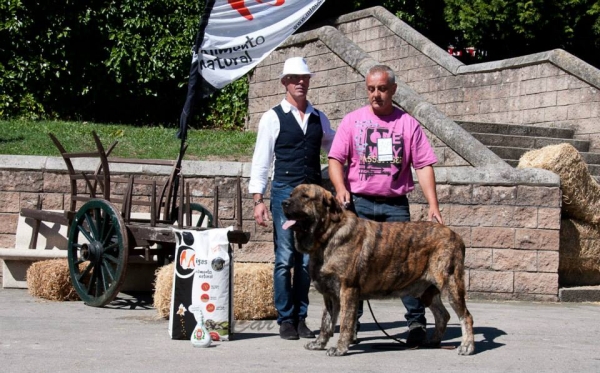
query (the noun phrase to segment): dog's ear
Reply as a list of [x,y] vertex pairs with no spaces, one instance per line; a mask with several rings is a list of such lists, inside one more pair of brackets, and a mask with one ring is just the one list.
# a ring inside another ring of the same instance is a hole
[[329,214],[332,220],[336,222],[340,221],[340,217],[343,212],[342,206],[341,205],[334,196],[333,194],[326,190],[323,196],[323,203],[327,208]]

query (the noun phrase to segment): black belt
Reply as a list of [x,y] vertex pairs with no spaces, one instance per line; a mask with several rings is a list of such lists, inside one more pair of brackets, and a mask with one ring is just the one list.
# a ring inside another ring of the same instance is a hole
[[355,196],[359,197],[372,202],[382,203],[397,204],[404,203],[408,201],[406,195],[396,196],[391,197],[381,196],[375,196],[367,195],[355,194]]

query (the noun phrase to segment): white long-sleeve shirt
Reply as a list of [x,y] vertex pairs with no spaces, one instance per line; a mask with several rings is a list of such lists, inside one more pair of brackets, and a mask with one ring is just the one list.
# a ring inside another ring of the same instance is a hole
[[[274,148],[275,150],[275,143],[278,137],[280,129],[279,119],[274,110],[271,109],[263,114],[259,123],[256,143],[252,161],[249,189],[249,194],[264,194],[272,169],[275,159]],[[281,103],[282,108],[285,113],[289,113],[291,109],[293,115],[305,135],[306,133],[309,116],[316,111],[309,101],[302,121],[299,110],[288,102],[285,98]],[[319,114],[323,133],[321,147],[325,152],[329,152],[335,133],[330,124],[329,120],[324,113],[319,110]]]

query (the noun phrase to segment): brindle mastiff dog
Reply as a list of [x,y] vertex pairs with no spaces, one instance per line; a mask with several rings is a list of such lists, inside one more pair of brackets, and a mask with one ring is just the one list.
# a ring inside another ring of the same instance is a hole
[[319,337],[305,346],[308,350],[323,350],[334,331],[337,319],[340,314],[340,335],[337,346],[328,349],[327,356],[340,356],[346,354],[354,335],[359,299],[395,297],[410,295],[417,297],[432,311],[435,319],[435,330],[429,342],[433,347],[440,344],[450,316],[443,304],[440,295],[445,295],[461,321],[462,341],[458,351],[460,355],[474,354],[473,319],[466,306],[464,278],[464,260],[465,246],[459,235],[443,225],[431,222],[415,222],[381,223],[359,218],[351,212],[344,209],[330,192],[318,186],[303,184],[295,188],[288,199],[283,202],[283,209],[288,222],[283,226],[294,231],[298,250],[310,255],[310,274],[316,288],[324,297],[324,307]]

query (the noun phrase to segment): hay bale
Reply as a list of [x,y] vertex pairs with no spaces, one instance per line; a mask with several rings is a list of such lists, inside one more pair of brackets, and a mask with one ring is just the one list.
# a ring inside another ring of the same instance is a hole
[[169,317],[173,283],[174,271],[174,263],[159,267],[155,272],[156,276],[154,284],[155,289],[154,294],[154,306],[158,312],[160,318],[167,318]]
[[[273,293],[273,263],[236,263],[234,265],[233,295],[234,301],[234,309],[233,311],[235,320],[251,320],[276,318],[277,314],[274,306]],[[174,268],[172,263],[157,269],[156,274],[154,300],[154,306],[157,310],[160,317],[165,318],[169,317],[172,292]]]
[[571,219],[563,219],[561,222],[559,256],[559,282],[561,286],[585,286],[600,285],[600,224],[592,224]]
[[270,319],[278,317],[274,306],[273,267],[273,263],[234,263],[234,320],[249,320]]
[[587,166],[576,149],[571,144],[561,144],[544,147],[540,149],[527,152],[521,157],[517,168],[540,168],[554,172],[560,177],[563,203],[562,210],[567,217],[590,223],[600,223],[600,186],[589,173]]
[[28,287],[28,292],[33,296],[55,301],[61,301],[78,300],[80,299],[71,283],[68,261],[65,259],[48,260],[35,262],[29,267],[26,273],[26,279]]

